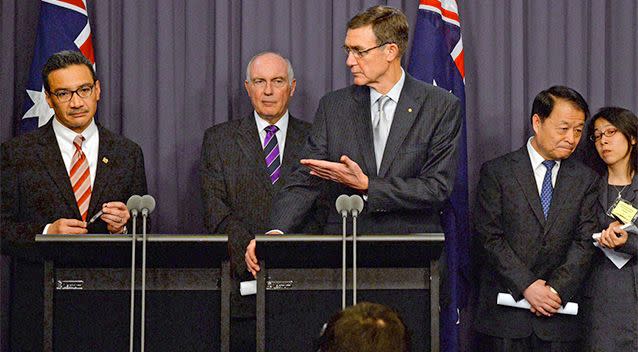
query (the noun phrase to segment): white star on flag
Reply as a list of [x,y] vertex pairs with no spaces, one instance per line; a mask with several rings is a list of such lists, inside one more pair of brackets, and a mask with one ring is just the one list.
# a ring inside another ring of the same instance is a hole
[[43,86],[41,91],[27,90],[28,95],[34,104],[24,115],[22,118],[23,119],[38,117],[38,127],[45,125],[49,121],[50,117],[54,115],[54,110],[50,108],[46,100],[46,97],[44,88]]

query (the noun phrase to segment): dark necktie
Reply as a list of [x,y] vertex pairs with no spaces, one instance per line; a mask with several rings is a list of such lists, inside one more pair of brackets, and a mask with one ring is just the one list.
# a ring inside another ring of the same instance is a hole
[[546,173],[542,183],[541,192],[541,203],[545,217],[547,218],[550,207],[552,200],[553,189],[552,182],[552,170],[556,162],[553,160],[545,160],[542,164],[547,168]]
[[276,133],[280,129],[274,125],[270,125],[265,128],[266,134],[264,142],[264,146],[265,160],[267,168],[267,171],[270,177],[272,184],[275,184],[278,180],[280,176],[280,165],[281,167],[280,154]]

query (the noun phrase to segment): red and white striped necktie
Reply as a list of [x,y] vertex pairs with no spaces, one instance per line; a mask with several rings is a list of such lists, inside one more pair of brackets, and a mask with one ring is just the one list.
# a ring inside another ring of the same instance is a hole
[[89,165],[86,157],[82,150],[82,144],[85,139],[82,135],[77,135],[74,140],[73,143],[76,149],[71,161],[70,180],[80,213],[84,222],[87,218],[91,192],[91,185]]

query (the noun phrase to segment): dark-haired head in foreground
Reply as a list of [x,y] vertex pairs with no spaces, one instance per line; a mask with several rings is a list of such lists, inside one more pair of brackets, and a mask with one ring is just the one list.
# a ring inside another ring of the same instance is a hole
[[408,332],[400,316],[392,309],[381,304],[362,302],[354,306],[349,307],[333,316],[328,323],[322,335],[319,346],[319,351],[325,352],[405,352],[410,350],[410,341]]

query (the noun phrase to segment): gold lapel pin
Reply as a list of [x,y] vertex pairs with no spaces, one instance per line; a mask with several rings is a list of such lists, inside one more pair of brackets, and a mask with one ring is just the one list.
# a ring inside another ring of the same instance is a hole
[[109,161],[108,158],[104,157],[103,156],[102,161],[104,164],[108,164]]
[[411,107],[407,109],[408,112],[412,112],[412,108]]

